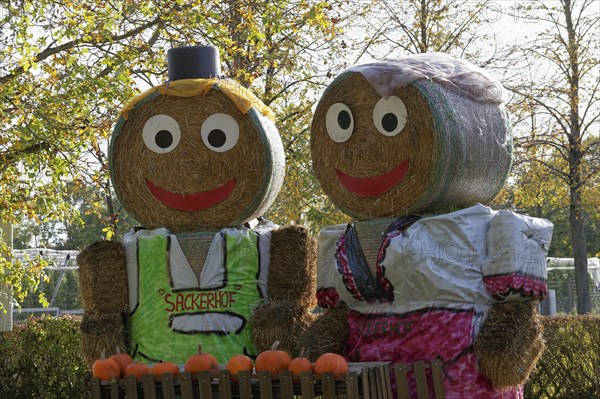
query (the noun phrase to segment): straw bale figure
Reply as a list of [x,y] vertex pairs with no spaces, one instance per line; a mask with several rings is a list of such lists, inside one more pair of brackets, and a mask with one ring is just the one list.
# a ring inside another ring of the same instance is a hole
[[[347,69],[330,84],[316,108],[311,133],[313,168],[321,186],[334,203],[356,221],[347,224],[326,227],[320,232],[318,242],[318,302],[326,310],[301,339],[314,356],[335,347],[351,361],[412,362],[439,358],[444,363],[446,398],[521,398],[521,384],[527,377],[544,346],[534,305],[546,294],[546,256],[553,226],[547,221],[504,211],[495,211],[481,204],[491,201],[503,185],[511,165],[512,139],[508,116],[501,104],[501,85],[476,66],[444,54],[430,53],[361,65]],[[416,385],[413,376],[408,377],[414,395]]]
[[309,310],[316,305],[316,245],[305,229],[297,226],[281,228],[262,217],[277,195],[284,179],[285,161],[281,139],[273,122],[271,110],[248,90],[221,75],[217,48],[210,46],[172,48],[168,53],[169,81],[135,97],[124,107],[112,135],[109,152],[111,178],[120,201],[143,227],[129,232],[121,243],[101,242],[86,248],[79,257],[82,298],[85,313],[82,327],[84,356],[91,362],[104,350],[111,354],[117,346],[127,348],[135,360],[145,362],[170,361],[181,364],[202,345],[203,351],[211,353],[223,364],[234,354],[255,355],[278,339],[282,349],[297,353],[296,339],[313,318]]

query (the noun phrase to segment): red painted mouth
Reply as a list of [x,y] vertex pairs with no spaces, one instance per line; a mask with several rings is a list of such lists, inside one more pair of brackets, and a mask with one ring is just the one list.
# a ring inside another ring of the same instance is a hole
[[409,165],[409,160],[407,158],[390,171],[378,176],[361,178],[354,177],[350,176],[335,168],[335,172],[341,184],[350,192],[360,197],[373,197],[381,195],[387,192],[397,185],[406,176]]
[[226,183],[214,189],[207,191],[190,194],[178,194],[170,192],[159,187],[154,184],[150,180],[146,179],[146,184],[152,195],[158,200],[169,207],[182,211],[189,211],[187,212],[202,210],[209,208],[225,200],[230,194],[236,185],[235,178]]

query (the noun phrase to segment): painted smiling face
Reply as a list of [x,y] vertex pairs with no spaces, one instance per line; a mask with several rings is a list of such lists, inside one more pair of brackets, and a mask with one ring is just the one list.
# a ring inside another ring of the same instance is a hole
[[396,90],[393,95],[385,98],[378,94],[367,80],[359,73],[347,73],[340,76],[327,90],[316,109],[312,126],[311,147],[314,170],[323,190],[344,212],[359,220],[401,215],[412,206],[423,193],[434,165],[434,129],[432,119],[419,116],[427,113],[428,103],[415,87],[409,86]]
[[174,232],[190,231],[239,225],[262,214],[275,198],[283,178],[283,147],[273,123],[253,108],[244,114],[221,90],[211,89],[205,94],[189,97],[158,95],[138,105],[121,127],[117,125],[111,144],[111,175],[120,200],[139,222],[148,228],[165,227]]

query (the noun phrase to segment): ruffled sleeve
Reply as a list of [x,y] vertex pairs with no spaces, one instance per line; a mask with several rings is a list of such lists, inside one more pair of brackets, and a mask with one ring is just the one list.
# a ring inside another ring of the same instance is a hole
[[497,301],[515,300],[542,299],[547,295],[547,254],[552,234],[553,226],[548,220],[520,215],[509,211],[500,211],[492,218],[486,239],[486,255],[482,267],[484,284],[486,288]]
[[323,308],[334,308],[338,307],[343,303],[336,288],[336,279],[340,278],[337,269],[335,254],[336,252],[336,244],[340,236],[343,235],[346,225],[342,224],[339,225],[329,226],[320,231],[318,239],[318,263],[317,286],[317,295],[318,305]]

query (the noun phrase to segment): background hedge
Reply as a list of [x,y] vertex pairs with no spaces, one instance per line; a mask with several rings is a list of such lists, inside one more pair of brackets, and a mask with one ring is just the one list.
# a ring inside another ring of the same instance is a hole
[[88,371],[80,354],[80,317],[74,316],[67,316],[55,317],[46,316],[39,318],[30,318],[26,322],[15,324],[13,332],[0,333],[0,398],[23,399],[41,398],[48,399],[84,398],[84,385],[85,375]]
[[556,316],[543,318],[544,332],[544,337],[546,341],[546,348],[536,368],[525,387],[525,398],[574,399],[600,398],[600,315],[588,315],[586,316]]

